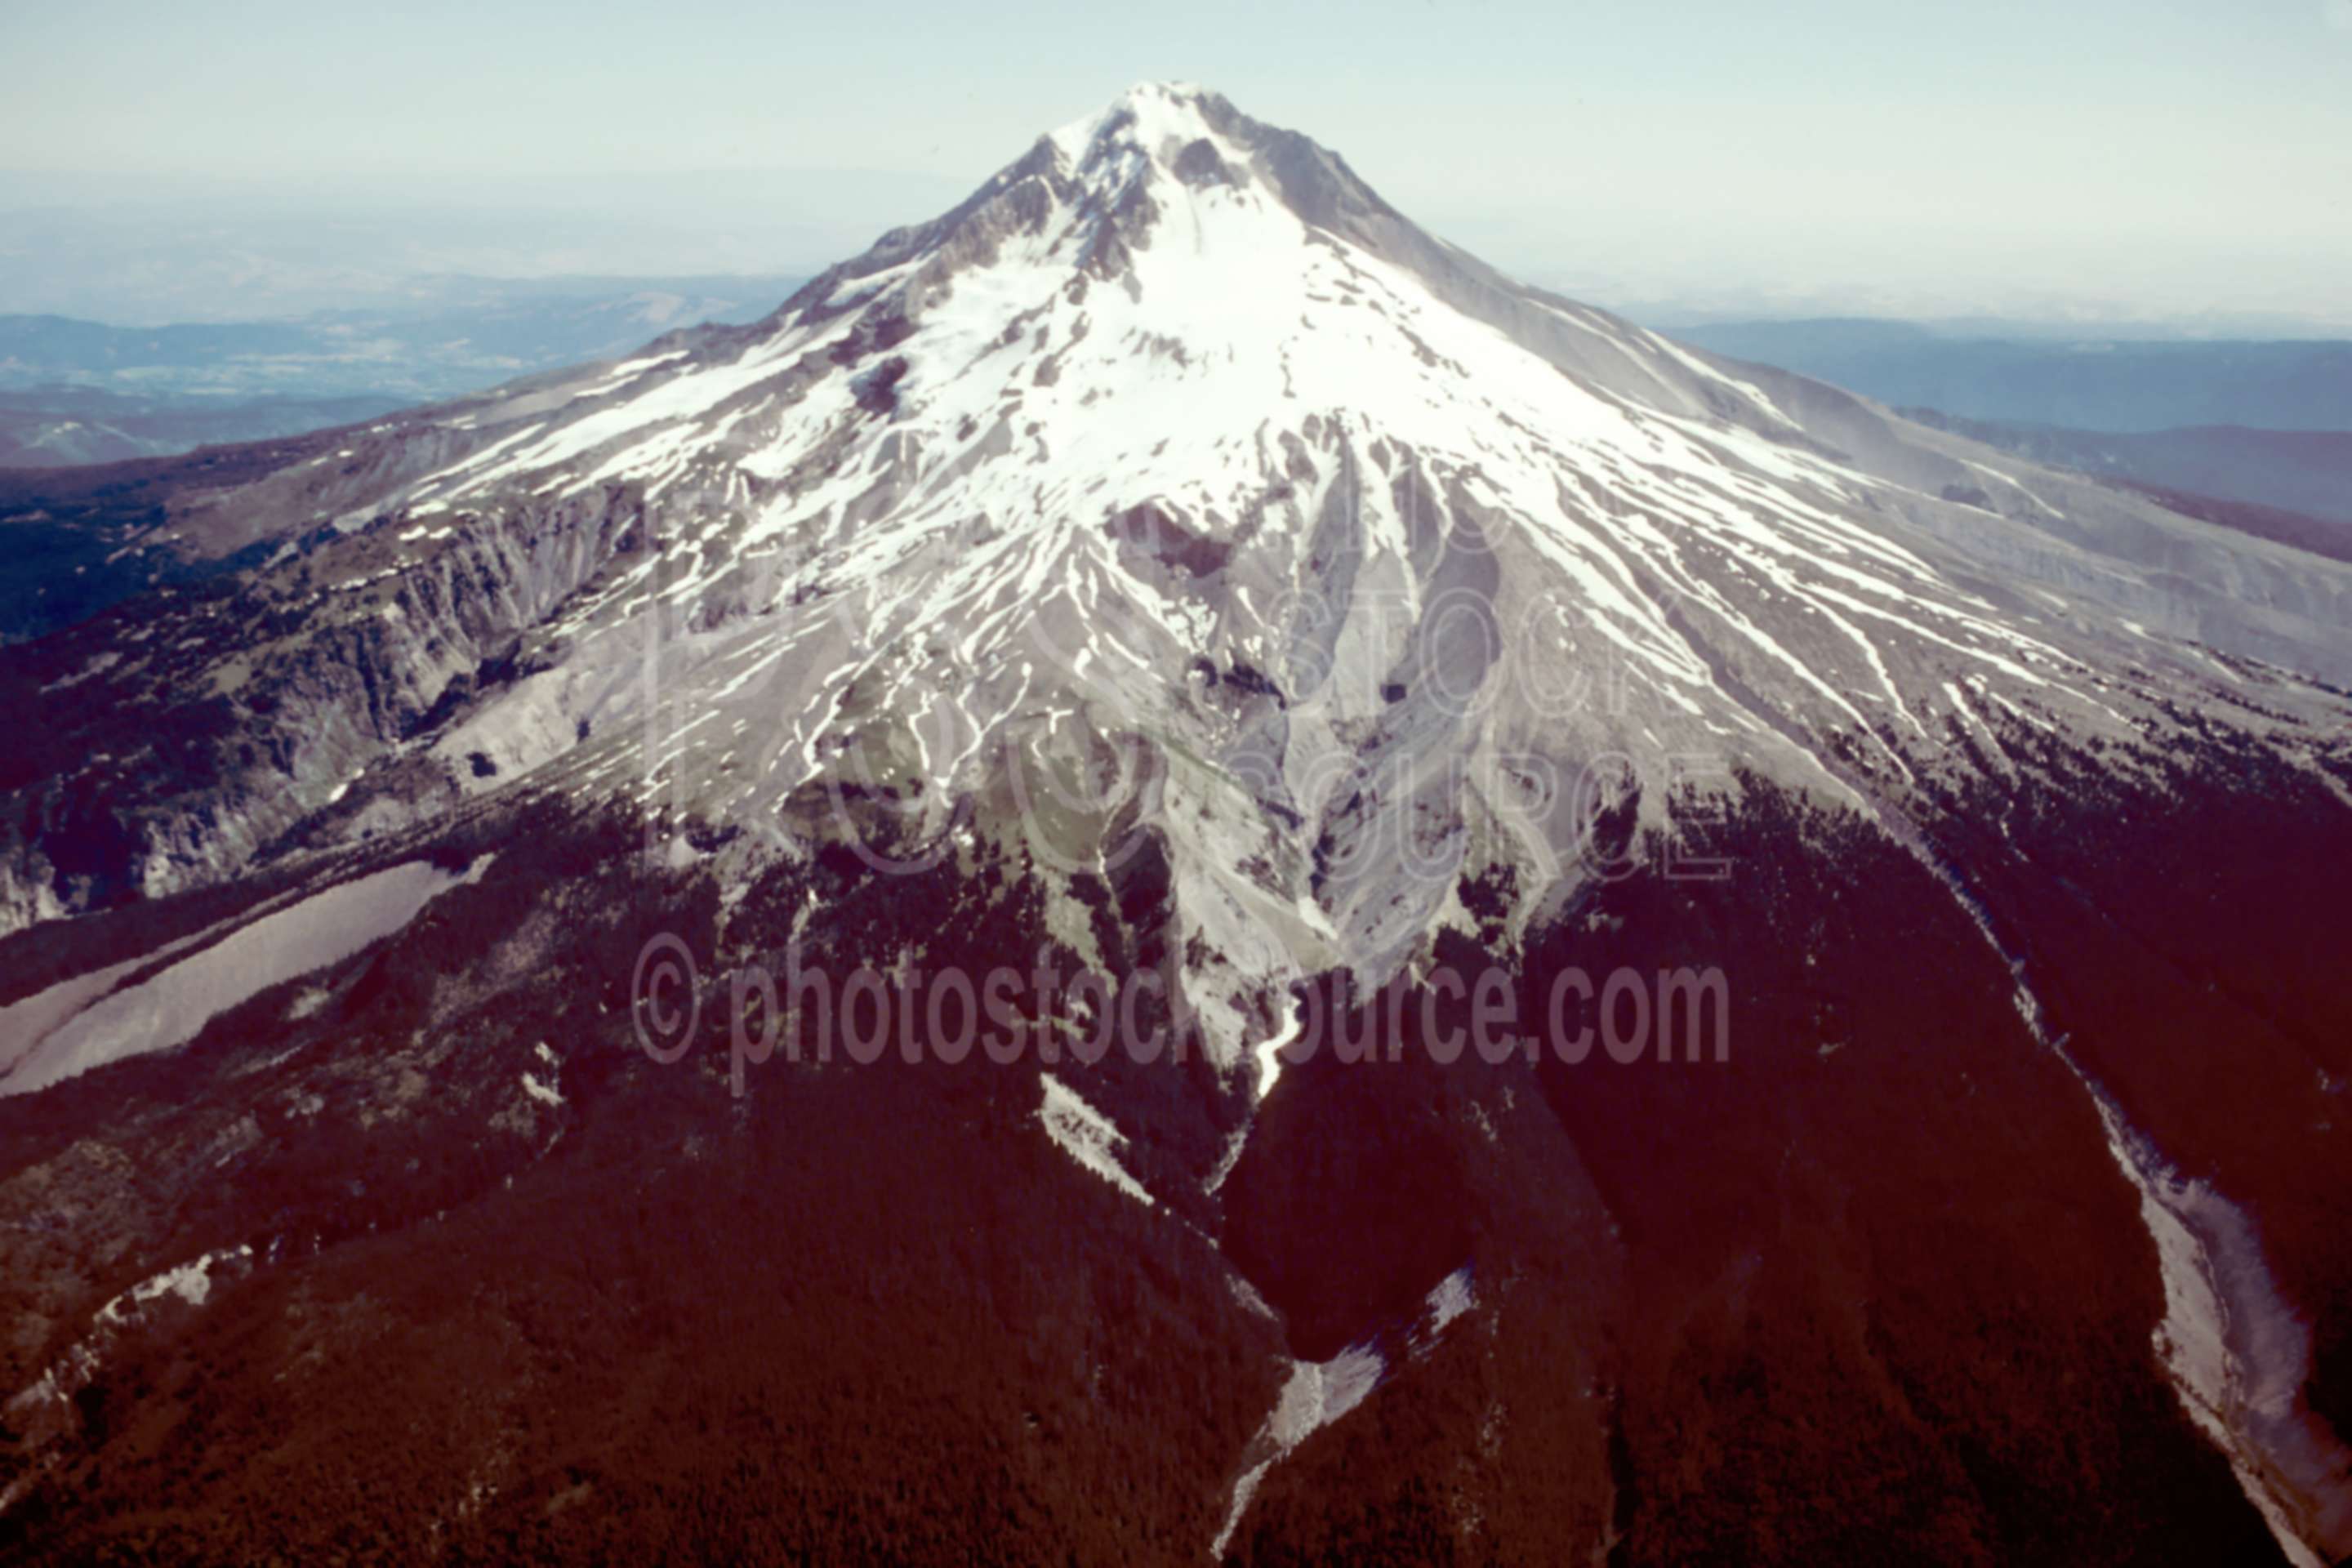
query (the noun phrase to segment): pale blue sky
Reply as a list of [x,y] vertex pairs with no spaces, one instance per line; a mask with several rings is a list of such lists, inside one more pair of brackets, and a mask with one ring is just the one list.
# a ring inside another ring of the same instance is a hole
[[[1846,294],[1866,307],[2009,310],[2077,298],[2136,310],[2269,310],[2352,318],[2352,0],[2084,0],[2063,5],[1831,0],[1659,5],[1255,4],[807,6],[675,0],[661,5],[428,4],[348,11],[306,3],[42,5],[0,0],[0,56],[12,63],[0,108],[0,165],[20,170],[345,182],[355,191],[431,183],[462,194],[522,175],[864,169],[970,185],[1046,128],[1087,111],[1133,79],[1176,77],[1219,88],[1245,110],[1334,145],[1400,206],[1515,271],[1611,295]],[[725,216],[725,184],[695,181],[714,220]],[[691,266],[691,232],[677,233],[680,268]],[[779,270],[829,258],[779,254]]]

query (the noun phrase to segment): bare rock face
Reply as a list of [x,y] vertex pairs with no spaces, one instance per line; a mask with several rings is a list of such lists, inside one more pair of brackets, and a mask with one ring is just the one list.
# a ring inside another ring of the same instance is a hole
[[[1781,371],[1720,361],[1512,280],[1412,224],[1330,152],[1197,89],[1148,85],[1035,143],[949,214],[887,235],[751,326],[671,334],[635,355],[163,479],[144,542],[188,574],[0,658],[0,697],[28,742],[0,779],[0,1179],[9,1450],[0,1516],[36,1559],[341,1551],[359,1467],[400,1474],[416,1506],[370,1509],[388,1554],[789,1550],[837,1556],[1630,1561],[2331,1561],[2352,1549],[2352,1268],[2341,871],[2352,863],[2352,567],[1998,452]],[[1186,1043],[1150,1060],[1064,1054],[1105,1012],[1066,990],[1019,1010],[1029,1055],[919,1064],[940,1018],[886,994],[879,1061],[847,1060],[847,1022],[779,994],[799,1056],[729,1053],[787,955],[844,976],[1058,969],[1150,994],[1139,1016]],[[398,869],[430,895],[356,952],[227,997],[165,1049],[79,1054],[108,996],[193,994],[183,964]],[[1565,980],[1716,973],[1731,1045],[1633,1065],[1535,1047],[1439,1062],[1431,1049],[1492,995],[1559,1023]],[[663,1068],[637,1037],[647,953],[684,951],[702,1048]],[[247,1467],[168,1458],[253,1451],[266,1435],[319,1500],[273,1513]],[[722,1507],[710,1445],[756,1426],[773,1455],[745,1458]],[[1317,1016],[1372,1064],[1277,1050]],[[9,1081],[52,1037],[76,1041],[79,1076]],[[197,1299],[142,1284],[242,1247]]]
[[250,574],[131,605],[27,651],[33,713],[53,750],[82,752],[86,765],[31,784],[13,828],[10,910],[15,922],[101,906],[130,893],[152,898],[237,874],[289,831],[331,806],[356,812],[367,799],[364,775],[550,659],[554,615],[616,562],[642,511],[622,487],[591,498],[454,517],[431,529],[379,519],[348,532],[331,528],[289,544],[276,563]]

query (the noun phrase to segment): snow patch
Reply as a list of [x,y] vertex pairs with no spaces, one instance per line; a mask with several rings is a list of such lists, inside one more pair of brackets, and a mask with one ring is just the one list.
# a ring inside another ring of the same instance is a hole
[[2323,1568],[2352,1552],[2352,1452],[2303,1399],[2312,1350],[2310,1331],[2279,1294],[2251,1218],[2204,1182],[2185,1177],[2125,1121],[2111,1096],[2086,1078],[2114,1159],[2138,1192],[2143,1219],[2158,1249],[2166,1300],[2166,1317],[2154,1333],[2154,1346],[2191,1419],[2230,1459],[2244,1492],[2296,1568]]
[[1235,1482],[1226,1517],[1211,1550],[1212,1557],[1222,1559],[1263,1476],[1317,1431],[1338,1421],[1362,1404],[1376,1388],[1386,1369],[1381,1355],[1368,1344],[1358,1344],[1322,1363],[1292,1362],[1276,1406],[1245,1455],[1250,1461]]
[[1476,1304],[1470,1268],[1465,1265],[1447,1276],[1433,1289],[1426,1299],[1429,1314],[1427,1331],[1433,1338]]
[[167,1297],[175,1297],[190,1306],[203,1306],[208,1300],[213,1282],[210,1272],[216,1264],[245,1261],[253,1255],[250,1245],[210,1252],[155,1275],[106,1302],[95,1315],[95,1321],[110,1326],[122,1326],[137,1317],[141,1310]]
[[15,1057],[0,1081],[0,1095],[26,1093],[127,1057],[173,1047],[194,1037],[210,1018],[272,985],[338,962],[404,927],[432,900],[453,887],[477,881],[493,858],[485,854],[461,875],[418,859],[335,886],[261,916],[140,983],[90,1001],[62,1019],[49,1020],[43,1035],[28,1042],[0,1047],[0,1056]]
[[1118,1163],[1115,1152],[1128,1142],[1114,1123],[1051,1074],[1040,1076],[1044,1092],[1037,1115],[1048,1136],[1080,1165],[1147,1206],[1156,1206],[1151,1195]]

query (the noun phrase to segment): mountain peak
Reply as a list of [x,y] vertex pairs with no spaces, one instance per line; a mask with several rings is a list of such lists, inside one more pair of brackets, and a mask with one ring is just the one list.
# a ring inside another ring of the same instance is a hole
[[1030,261],[1134,287],[1136,256],[1151,249],[1170,225],[1191,254],[1238,247],[1263,254],[1269,234],[1321,235],[1420,277],[1454,303],[1508,283],[1483,265],[1420,230],[1371,190],[1338,154],[1301,133],[1253,120],[1215,91],[1184,81],[1143,81],[1126,89],[1098,110],[1041,136],[957,206],[925,224],[890,230],[865,253],[828,270],[788,301],[776,324],[829,312],[852,297],[845,287],[882,274],[907,274],[887,288],[914,308],[972,266],[994,268],[1011,248]]
[[1140,82],[1125,90],[1097,113],[1065,125],[1042,139],[1059,173],[1075,184],[1074,205],[1101,216],[1113,214],[1129,239],[1140,239],[1159,217],[1159,205],[1142,194],[1170,182],[1200,190],[1254,184],[1252,147],[1265,128],[1241,115],[1222,97],[1189,83]]
[[1213,113],[1231,118],[1234,111],[1222,96],[1190,82],[1145,80],[1131,85],[1094,113],[1068,122],[1046,136],[1074,168],[1082,163],[1097,141],[1109,138],[1140,145],[1150,152],[1171,137],[1189,140],[1211,133]]

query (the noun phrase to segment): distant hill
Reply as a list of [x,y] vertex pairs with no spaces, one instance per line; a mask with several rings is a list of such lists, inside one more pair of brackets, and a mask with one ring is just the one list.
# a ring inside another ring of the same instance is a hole
[[405,399],[374,396],[268,398],[243,400],[127,396],[93,388],[54,384],[21,392],[0,392],[0,468],[54,468],[177,454],[203,446],[255,441],[364,420],[405,405]]
[[1952,417],[1932,409],[1908,408],[1904,414],[2040,462],[2173,491],[2255,503],[2337,523],[2352,537],[2352,431],[2263,430],[2236,426],[2183,427],[2149,433],[2113,433]]
[[766,316],[799,285],[793,276],[572,279],[518,280],[442,276],[415,281],[404,304],[331,310],[292,321],[121,326],[53,315],[0,315],[0,468],[58,468],[178,454],[206,445],[264,440],[367,419],[398,408],[464,395],[542,370],[620,356],[667,331],[709,321],[738,323]]
[[710,278],[576,278],[523,280],[451,277],[419,279],[404,304],[325,311],[298,320],[127,327],[51,315],[0,315],[0,392],[62,384],[147,398],[227,400],[296,397],[366,397],[404,405],[467,393],[531,372],[625,353],[664,331],[706,321],[742,322],[770,313],[799,285],[794,276]]
[[1876,320],[1824,319],[1718,323],[1667,329],[1670,336],[1717,353],[1794,370],[1895,405],[1931,407],[1961,417],[2105,433],[2155,432],[2187,426],[2237,426],[2273,430],[2352,430],[2352,341],[2042,341],[1949,335],[1916,323]]

